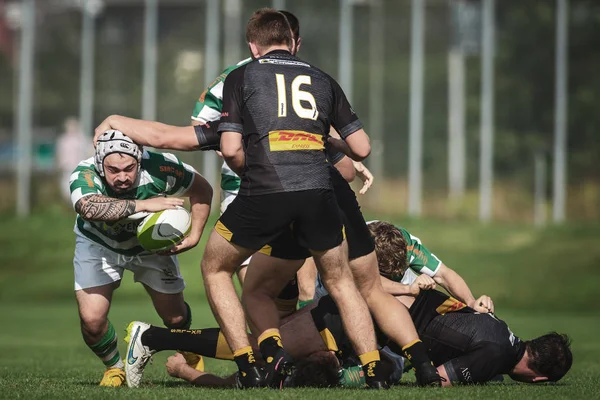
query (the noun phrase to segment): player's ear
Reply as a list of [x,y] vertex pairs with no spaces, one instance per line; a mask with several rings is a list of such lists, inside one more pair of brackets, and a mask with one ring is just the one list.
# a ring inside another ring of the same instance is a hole
[[249,42],[248,44],[252,57],[255,58],[255,59],[261,57],[260,52],[258,47],[255,43]]
[[298,53],[300,49],[302,42],[302,41],[301,37],[299,37],[296,42],[295,51],[294,55]]

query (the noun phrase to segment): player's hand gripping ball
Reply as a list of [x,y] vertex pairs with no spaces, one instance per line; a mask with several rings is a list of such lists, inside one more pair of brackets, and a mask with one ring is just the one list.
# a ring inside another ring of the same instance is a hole
[[137,231],[137,237],[139,242],[144,249],[151,252],[159,252],[169,250],[183,240],[189,233],[191,229],[191,215],[184,207],[178,207],[175,209],[169,209],[149,214],[138,226]]

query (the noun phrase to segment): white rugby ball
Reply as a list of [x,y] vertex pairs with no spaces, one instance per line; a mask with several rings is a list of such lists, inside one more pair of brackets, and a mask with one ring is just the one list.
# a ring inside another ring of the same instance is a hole
[[138,225],[137,232],[138,241],[145,250],[155,252],[168,250],[176,245],[190,232],[191,226],[191,215],[184,207],[178,207],[175,209],[169,209],[150,214]]

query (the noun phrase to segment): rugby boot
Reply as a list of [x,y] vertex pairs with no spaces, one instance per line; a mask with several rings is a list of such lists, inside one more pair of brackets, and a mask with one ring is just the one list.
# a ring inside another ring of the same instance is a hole
[[123,386],[125,379],[125,371],[121,368],[108,368],[104,373],[103,378],[98,386],[111,387],[116,387]]
[[125,340],[127,343],[127,356],[125,362],[125,370],[126,380],[128,387],[139,387],[145,368],[152,356],[156,351],[150,349],[142,343],[142,334],[151,327],[151,325],[140,321],[133,321],[127,326]]
[[294,371],[294,366],[292,357],[281,347],[275,354],[270,361],[271,356],[267,359],[267,363],[264,368],[265,374],[265,382],[268,387],[282,389],[285,380],[289,377],[291,377]]
[[389,368],[389,364],[382,360],[376,360],[370,362],[362,367],[364,373],[365,379],[366,389],[373,389],[377,390],[382,389],[389,389],[388,380],[391,374],[391,369]]
[[259,388],[266,386],[264,374],[261,369],[256,366],[252,366],[244,371],[239,370],[236,374],[235,381],[235,385],[238,389]]
[[434,365],[430,362],[425,362],[417,366],[415,364],[414,368],[417,384],[420,386],[441,387],[442,383],[442,379],[438,373]]

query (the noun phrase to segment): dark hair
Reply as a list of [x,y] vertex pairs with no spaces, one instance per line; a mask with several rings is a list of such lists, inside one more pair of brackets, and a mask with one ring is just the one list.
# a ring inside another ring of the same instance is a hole
[[298,18],[295,15],[288,11],[283,10],[279,10],[279,12],[283,14],[287,19],[289,24],[292,31],[294,40],[298,40],[300,36],[300,26]]
[[310,387],[325,388],[334,387],[339,385],[339,364],[335,358],[331,356],[321,356],[315,357],[304,358],[297,361],[293,377],[293,387]]
[[380,273],[389,278],[402,277],[409,265],[407,257],[407,242],[401,231],[392,224],[381,221],[376,221],[367,225],[374,239],[375,249]]
[[251,17],[248,23],[246,31],[246,40],[259,46],[264,48],[276,45],[287,45],[290,49],[293,43],[292,32],[290,25],[285,15],[274,9],[268,8],[263,8],[256,11]]
[[570,338],[565,334],[560,334],[556,332],[552,332],[532,340],[526,341],[527,351],[529,356],[528,367],[538,374],[547,377],[549,381],[554,382],[558,381],[568,372],[572,365],[573,358],[570,346]]

